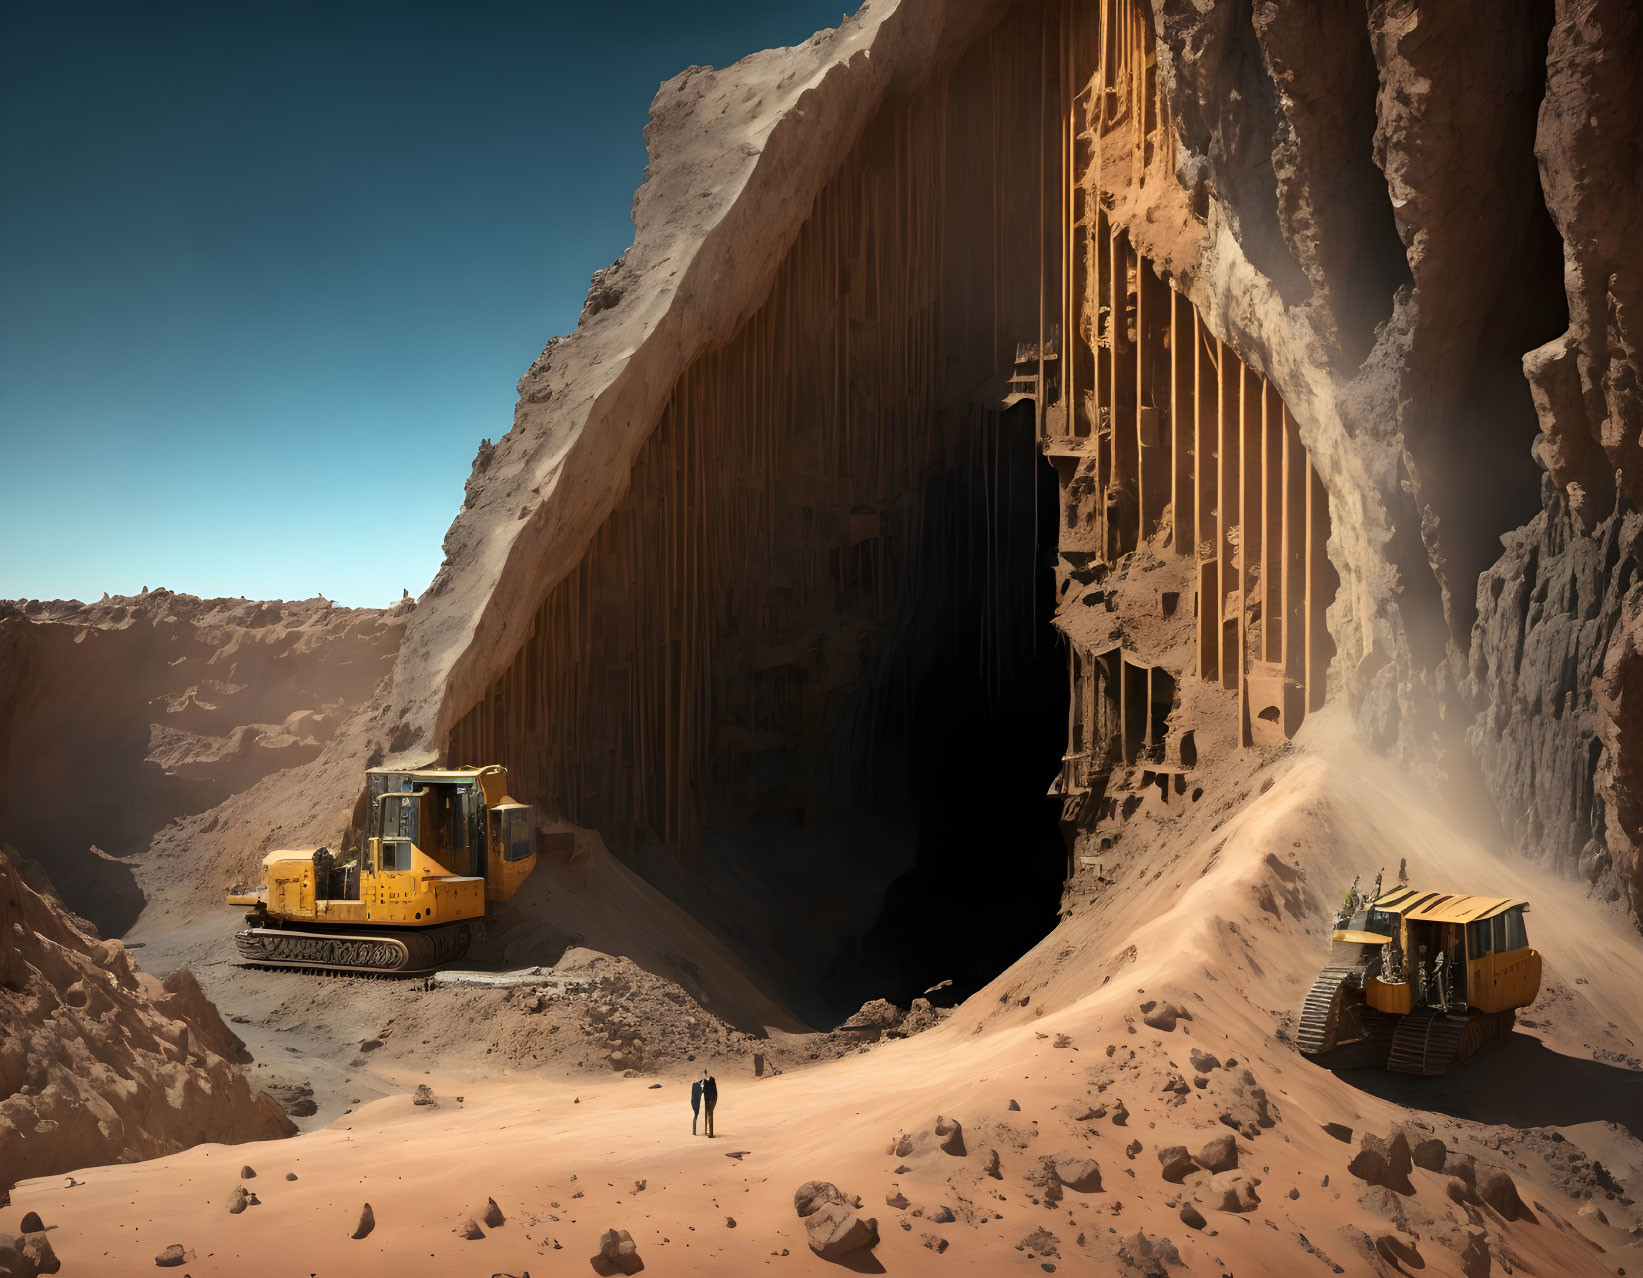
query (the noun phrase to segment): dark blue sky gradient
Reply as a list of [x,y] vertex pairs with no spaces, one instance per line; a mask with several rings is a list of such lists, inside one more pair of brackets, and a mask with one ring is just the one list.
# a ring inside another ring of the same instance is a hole
[[383,604],[428,585],[479,439],[508,430],[518,378],[549,337],[573,328],[591,274],[632,241],[631,196],[644,168],[642,129],[657,85],[690,64],[726,65],[759,48],[800,42],[841,18],[839,0],[738,0],[710,5],[295,2],[107,5],[0,2],[0,598],[86,598],[162,586],[187,593]]

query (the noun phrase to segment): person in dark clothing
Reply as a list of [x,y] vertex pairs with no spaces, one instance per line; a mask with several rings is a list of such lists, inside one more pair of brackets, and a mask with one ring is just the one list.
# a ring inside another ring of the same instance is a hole
[[692,1135],[697,1134],[697,1128],[699,1113],[701,1107],[704,1084],[704,1080],[699,1079],[692,1083],[691,1092],[691,1106],[693,1115],[692,1122]]
[[706,1075],[702,1082],[702,1096],[705,1112],[705,1134],[710,1138],[714,1138],[714,1115],[717,1099],[717,1088],[715,1078],[711,1075]]

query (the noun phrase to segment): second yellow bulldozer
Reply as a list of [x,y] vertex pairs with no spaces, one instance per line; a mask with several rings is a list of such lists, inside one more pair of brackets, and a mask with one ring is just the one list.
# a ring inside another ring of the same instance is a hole
[[1382,1065],[1405,1074],[1441,1074],[1457,1061],[1465,1063],[1512,1030],[1517,1010],[1531,1003],[1539,992],[1541,956],[1528,945],[1524,916],[1530,906],[1527,900],[1430,891],[1400,886],[1382,894],[1378,882],[1368,899],[1359,898],[1355,883],[1333,928],[1330,964],[1318,975],[1303,1005],[1296,1037],[1300,1051],[1329,1065]]
[[230,893],[227,904],[250,907],[246,928],[235,937],[244,964],[384,973],[427,971],[461,955],[482,934],[487,902],[507,901],[530,874],[537,857],[531,808],[508,796],[506,769],[496,765],[483,767],[368,770],[364,847],[341,863],[327,848],[273,851],[263,858],[265,883],[255,891]]

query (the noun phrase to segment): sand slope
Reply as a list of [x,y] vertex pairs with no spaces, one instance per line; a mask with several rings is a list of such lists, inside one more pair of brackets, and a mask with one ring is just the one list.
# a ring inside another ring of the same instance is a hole
[[[298,1139],[230,1150],[206,1146],[150,1163],[84,1171],[80,1188],[41,1179],[20,1186],[0,1228],[31,1207],[55,1227],[52,1244],[76,1274],[129,1274],[173,1241],[194,1250],[189,1273],[580,1273],[606,1227],[631,1230],[652,1273],[831,1272],[806,1246],[791,1196],[801,1181],[823,1178],[860,1197],[882,1233],[875,1263],[894,1273],[1143,1272],[1172,1246],[1188,1273],[1388,1273],[1397,1247],[1413,1248],[1429,1274],[1463,1274],[1487,1248],[1495,1271],[1603,1275],[1640,1262],[1635,1199],[1643,1188],[1643,1074],[1626,1064],[1643,1042],[1643,950],[1625,922],[1594,907],[1580,888],[1497,858],[1452,827],[1386,765],[1330,734],[1327,716],[1309,731],[1311,753],[1290,750],[1235,782],[1224,798],[1172,816],[1109,873],[1117,881],[936,1030],[762,1080],[723,1074],[718,1140],[690,1137],[684,1071],[573,1082],[498,1071],[487,1078],[402,1074],[398,1085],[432,1084],[438,1107],[391,1095]],[[1324,951],[1329,908],[1350,876],[1403,856],[1419,880],[1529,895],[1531,939],[1546,957],[1546,992],[1525,1029],[1464,1074],[1428,1081],[1359,1070],[1336,1075],[1300,1058],[1281,1038]],[[1533,1219],[1505,1219],[1493,1206],[1451,1199],[1446,1173],[1414,1168],[1407,1194],[1370,1186],[1347,1171],[1364,1132],[1385,1135],[1398,1121],[1418,1123],[1458,1153],[1509,1173]],[[1158,1151],[1233,1136],[1238,1170],[1165,1181]],[[1041,1160],[1067,1152],[1099,1164],[1101,1191],[1060,1190]],[[242,1161],[255,1166],[261,1205],[234,1216],[225,1210]],[[471,1242],[452,1232],[494,1197],[507,1222]],[[938,1114],[961,1120],[966,1154],[942,1153],[930,1131]],[[1142,1006],[1169,1002],[1186,1012],[1168,1031],[1146,1023]],[[348,1238],[368,1200],[379,1223],[365,1240]],[[1354,1129],[1346,1145],[1321,1129],[1329,1121]],[[1206,1218],[1201,1230],[1180,1219],[1188,1201]],[[1001,1178],[987,1176],[988,1150],[997,1150]]]

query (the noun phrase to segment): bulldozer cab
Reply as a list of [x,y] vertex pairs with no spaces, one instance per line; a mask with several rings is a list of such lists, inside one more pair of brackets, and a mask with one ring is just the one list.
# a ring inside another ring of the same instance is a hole
[[484,879],[487,898],[506,901],[529,874],[536,854],[536,831],[531,807],[506,794],[506,770],[496,765],[483,768],[374,769],[369,772],[365,874],[374,875],[430,869],[452,878]]

